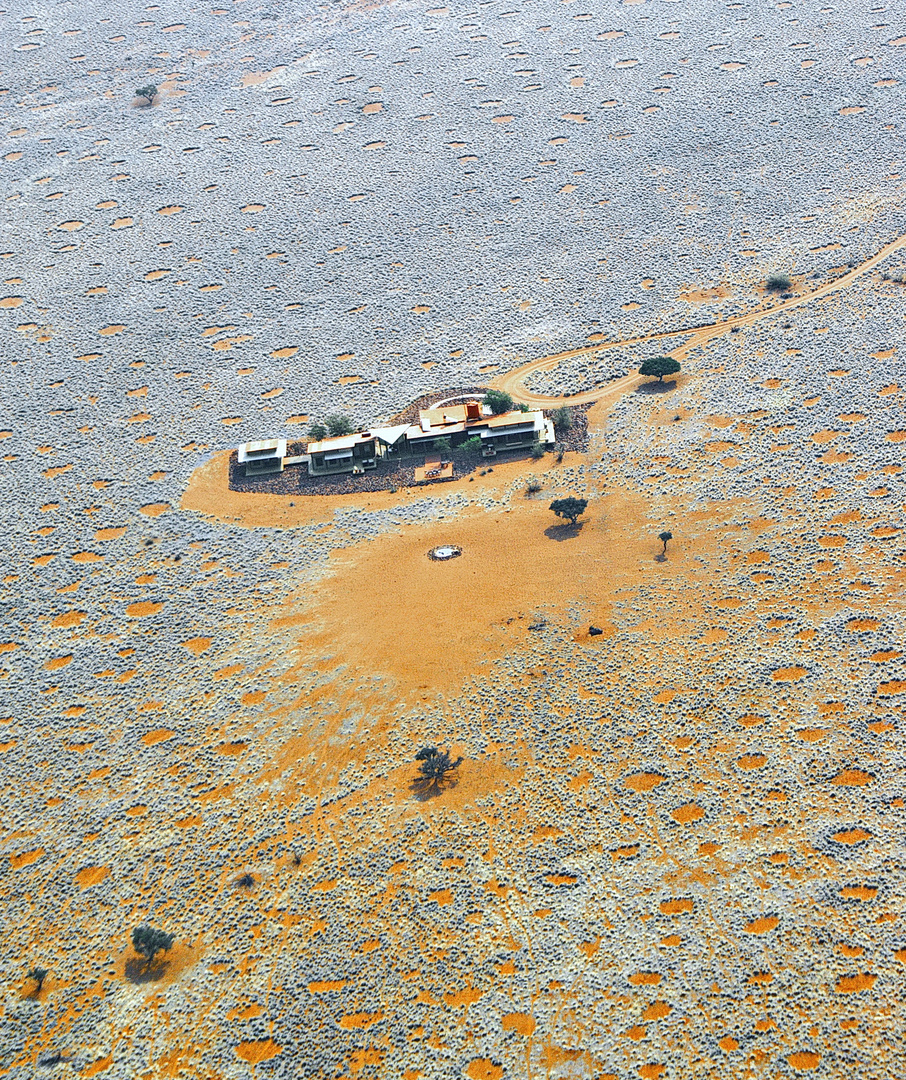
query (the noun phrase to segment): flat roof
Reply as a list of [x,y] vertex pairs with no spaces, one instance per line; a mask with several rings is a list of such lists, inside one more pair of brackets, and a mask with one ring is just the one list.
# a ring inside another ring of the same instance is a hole
[[482,435],[485,428],[496,431],[534,428],[536,431],[543,423],[543,412],[534,412],[513,411],[508,413],[431,428],[427,431],[414,424],[407,433],[407,437],[410,442],[425,442],[429,440],[467,432],[474,432],[478,435]]
[[322,440],[318,442],[310,443],[307,448],[308,453],[320,453],[345,449],[349,449],[361,443],[374,441],[375,436],[372,432],[364,433],[359,432],[350,435]]

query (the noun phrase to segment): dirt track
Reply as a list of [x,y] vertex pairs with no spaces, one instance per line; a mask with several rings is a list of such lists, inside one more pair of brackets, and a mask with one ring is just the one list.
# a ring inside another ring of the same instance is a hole
[[739,328],[751,325],[768,316],[775,316],[846,289],[862,276],[879,265],[906,244],[906,235],[902,235],[882,248],[875,254],[844,275],[808,293],[717,322],[701,326],[685,327],[596,344],[541,357],[492,380],[491,385],[512,395],[516,400],[538,408],[552,408],[564,404],[589,404],[620,395],[643,381],[643,376],[630,374],[598,388],[574,395],[552,396],[533,393],[525,387],[526,380],[534,372],[552,370],[563,360],[585,354],[591,355],[622,347],[688,335],[688,339],[679,347],[669,351],[669,355],[680,360],[694,348]]

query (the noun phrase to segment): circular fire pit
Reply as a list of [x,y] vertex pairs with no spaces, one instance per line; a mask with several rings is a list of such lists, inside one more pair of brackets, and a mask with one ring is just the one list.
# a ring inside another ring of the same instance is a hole
[[429,558],[433,561],[446,561],[455,558],[462,554],[462,550],[460,546],[448,544],[434,547],[427,553]]

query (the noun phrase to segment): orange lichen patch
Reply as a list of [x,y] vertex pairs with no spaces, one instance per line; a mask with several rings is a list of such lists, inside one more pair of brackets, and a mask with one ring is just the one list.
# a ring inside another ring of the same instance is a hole
[[872,774],[858,769],[844,769],[831,780],[832,784],[838,786],[862,786],[873,782],[875,778]]
[[478,1001],[482,997],[484,992],[482,990],[469,987],[460,991],[447,993],[443,995],[444,1002],[451,1007],[459,1007],[468,1006]]
[[702,842],[699,846],[698,850],[699,854],[705,857],[711,857],[719,850],[721,845],[713,842]]
[[444,889],[442,890],[436,890],[428,894],[428,900],[434,901],[440,906],[448,905],[453,903],[453,897],[452,892],[448,889]]
[[857,993],[866,990],[870,990],[876,981],[877,976],[869,973],[862,973],[851,976],[842,976],[836,981],[835,989],[837,993]]
[[43,475],[49,478],[53,478],[66,472],[73,468],[73,464],[69,464],[49,468],[43,471]]
[[141,739],[142,743],[147,746],[152,746],[170,739],[175,734],[172,730],[166,729],[158,729],[147,733]]
[[666,776],[658,773],[648,773],[646,772],[633,774],[623,780],[624,785],[634,791],[639,792],[650,791],[666,780]]
[[67,654],[67,655],[51,659],[44,663],[44,668],[51,671],[60,669],[66,666],[73,660],[73,654]]
[[242,695],[241,700],[244,705],[257,705],[264,701],[266,694],[264,691],[253,691]]
[[694,906],[694,901],[690,898],[679,898],[660,902],[659,909],[662,914],[677,915],[687,913],[692,911]]
[[87,551],[82,551],[74,554],[71,558],[73,562],[81,564],[103,561],[103,557],[93,552]]
[[71,220],[59,224],[57,228],[62,231],[72,232],[77,231],[83,228],[85,224],[85,221]]
[[878,686],[877,692],[879,696],[891,696],[906,693],[906,680],[895,680],[882,683]]
[[738,719],[739,724],[744,727],[751,727],[758,726],[765,722],[765,718],[754,714],[745,714]]
[[151,503],[139,507],[139,512],[146,516],[153,517],[157,517],[173,508],[169,503]]
[[549,884],[557,886],[566,885],[574,885],[578,880],[577,876],[566,874],[549,874],[545,875],[545,879]]
[[880,620],[872,617],[861,617],[848,620],[845,625],[847,630],[854,631],[876,630],[880,625]]
[[254,1065],[270,1060],[282,1053],[282,1048],[272,1038],[246,1042],[241,1043],[234,1048],[236,1055],[247,1063]]
[[670,816],[676,821],[681,824],[690,824],[701,819],[705,816],[705,810],[696,803],[688,803],[676,808],[670,812]]
[[641,845],[635,844],[633,845],[628,845],[616,848],[611,852],[611,856],[614,861],[625,859],[632,858],[639,854]]
[[796,732],[797,737],[807,742],[818,742],[827,736],[827,729],[817,728],[801,729]]
[[890,442],[898,443],[901,442],[906,441],[906,430],[898,430],[889,432],[885,435],[885,439]]
[[642,1014],[642,1018],[647,1021],[656,1021],[669,1015],[672,1010],[672,1006],[663,1001],[655,1001],[648,1006]]
[[826,548],[840,548],[845,546],[846,541],[845,537],[837,535],[828,535],[819,537],[818,542],[819,546]]
[[144,280],[149,281],[159,280],[161,278],[172,272],[170,269],[158,269],[145,273]]
[[181,212],[184,208],[183,206],[174,204],[157,209],[158,214],[166,216],[177,214]]
[[184,818],[174,820],[173,824],[179,828],[187,828],[203,825],[203,818],[199,815],[192,815]]
[[628,982],[633,985],[658,985],[661,981],[663,977],[659,972],[638,972],[633,974],[628,977]]
[[832,835],[833,840],[841,844],[848,845],[852,845],[863,842],[871,838],[872,833],[860,827],[857,827],[852,829],[842,830]]
[[737,1040],[730,1036],[725,1036],[718,1041],[718,1046],[726,1052],[733,1052],[739,1048],[739,1044]]
[[743,928],[745,933],[757,935],[762,935],[768,933],[777,927],[780,921],[778,917],[772,915],[770,916],[762,916],[750,922]]
[[164,606],[163,602],[141,601],[127,605],[126,610],[126,614],[131,617],[139,618],[158,613]]
[[0,308],[15,308],[19,306],[24,302],[24,298],[20,296],[7,296],[9,297],[0,298]]
[[876,652],[868,657],[869,660],[876,663],[882,663],[890,660],[899,658],[902,654],[899,650],[890,649]]
[[18,869],[32,864],[42,857],[46,853],[42,847],[31,851],[9,855],[11,869]]
[[80,1071],[80,1075],[84,1077],[92,1077],[96,1076],[110,1068],[115,1061],[112,1054],[102,1058],[98,1059],[86,1068]]
[[502,1066],[487,1058],[476,1058],[471,1061],[465,1069],[465,1073],[469,1080],[501,1080],[504,1074],[504,1070]]
[[126,531],[126,527],[111,527],[97,530],[94,535],[95,540],[104,541],[117,539],[124,535]]
[[87,616],[87,612],[72,610],[55,617],[51,623],[51,627],[70,627],[80,625]]
[[98,334],[102,336],[113,336],[122,333],[125,329],[125,324],[111,324],[98,330]]
[[797,666],[778,669],[773,672],[771,676],[774,681],[779,682],[790,682],[797,681],[808,674],[807,669]]
[[515,1031],[522,1035],[527,1037],[532,1035],[536,1028],[536,1022],[534,1018],[531,1014],[515,1012],[501,1016],[501,1025],[504,1031]]
[[259,213],[265,208],[264,204],[259,204],[251,203],[253,204],[248,204],[240,208],[242,213]]
[[211,645],[213,640],[211,637],[199,636],[186,640],[180,644],[195,655],[200,655],[206,651]]
[[248,746],[247,742],[237,741],[235,742],[227,743],[217,747],[217,753],[226,756],[239,756]]
[[747,770],[753,770],[762,768],[767,763],[767,757],[763,754],[749,754],[741,757],[737,760],[737,764],[740,769]]
[[878,891],[877,887],[860,885],[858,886],[844,886],[841,890],[841,896],[848,899],[855,899],[867,901],[874,899]]
[[75,876],[75,880],[82,890],[101,882],[109,875],[110,869],[106,866],[88,866],[79,871]]
[[654,1063],[649,1063],[638,1067],[637,1071],[642,1080],[661,1080],[666,1070],[666,1065]]
[[384,1014],[380,1012],[369,1013],[365,1012],[344,1015],[339,1021],[339,1026],[348,1030],[358,1030],[365,1029],[384,1018]]
[[814,1052],[806,1051],[802,1051],[791,1054],[786,1060],[792,1069],[799,1071],[809,1071],[817,1068],[821,1060],[820,1055]]

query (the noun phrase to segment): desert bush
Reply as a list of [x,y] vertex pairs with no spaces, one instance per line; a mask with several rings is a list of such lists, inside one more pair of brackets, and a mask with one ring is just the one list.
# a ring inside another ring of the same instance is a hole
[[479,435],[474,435],[469,438],[460,444],[459,449],[466,452],[475,453],[480,452],[482,448],[482,441]]
[[153,104],[153,100],[158,93],[158,86],[151,84],[135,89],[135,96],[137,97],[146,99],[149,105]]
[[512,397],[507,392],[491,389],[487,391],[482,403],[489,407],[494,415],[499,415],[513,410],[514,404]]
[[578,518],[585,512],[588,503],[588,499],[581,499],[571,496],[552,501],[549,507],[555,514],[569,521],[570,525],[575,525]]
[[326,417],[325,423],[328,431],[331,437],[340,437],[352,434],[354,430],[352,423],[347,417],[337,414]]
[[531,457],[535,460],[539,460],[544,457],[546,450],[546,445],[537,440],[536,439],[531,448]]
[[308,433],[309,438],[311,441],[318,442],[325,438],[327,434],[327,428],[322,424],[317,423],[310,426]]
[[569,408],[565,406],[561,406],[550,415],[556,428],[565,431],[571,430],[573,424],[573,419]]
[[453,761],[448,751],[439,751],[434,747],[424,747],[416,754],[416,760],[420,762],[419,769],[419,776],[416,780],[417,787],[424,793],[439,791],[443,783],[447,780],[449,773],[458,768],[463,760],[462,756]]
[[788,275],[781,273],[776,273],[768,276],[765,287],[769,291],[775,291],[780,292],[788,290],[791,286],[791,281]]
[[665,375],[675,374],[681,370],[680,364],[674,359],[668,356],[656,356],[644,361],[639,370],[640,374],[646,376],[656,376],[660,382]]
[[134,929],[132,935],[132,944],[135,951],[145,957],[147,967],[150,967],[157,953],[161,951],[168,951],[172,945],[175,936],[147,926],[141,926]]

